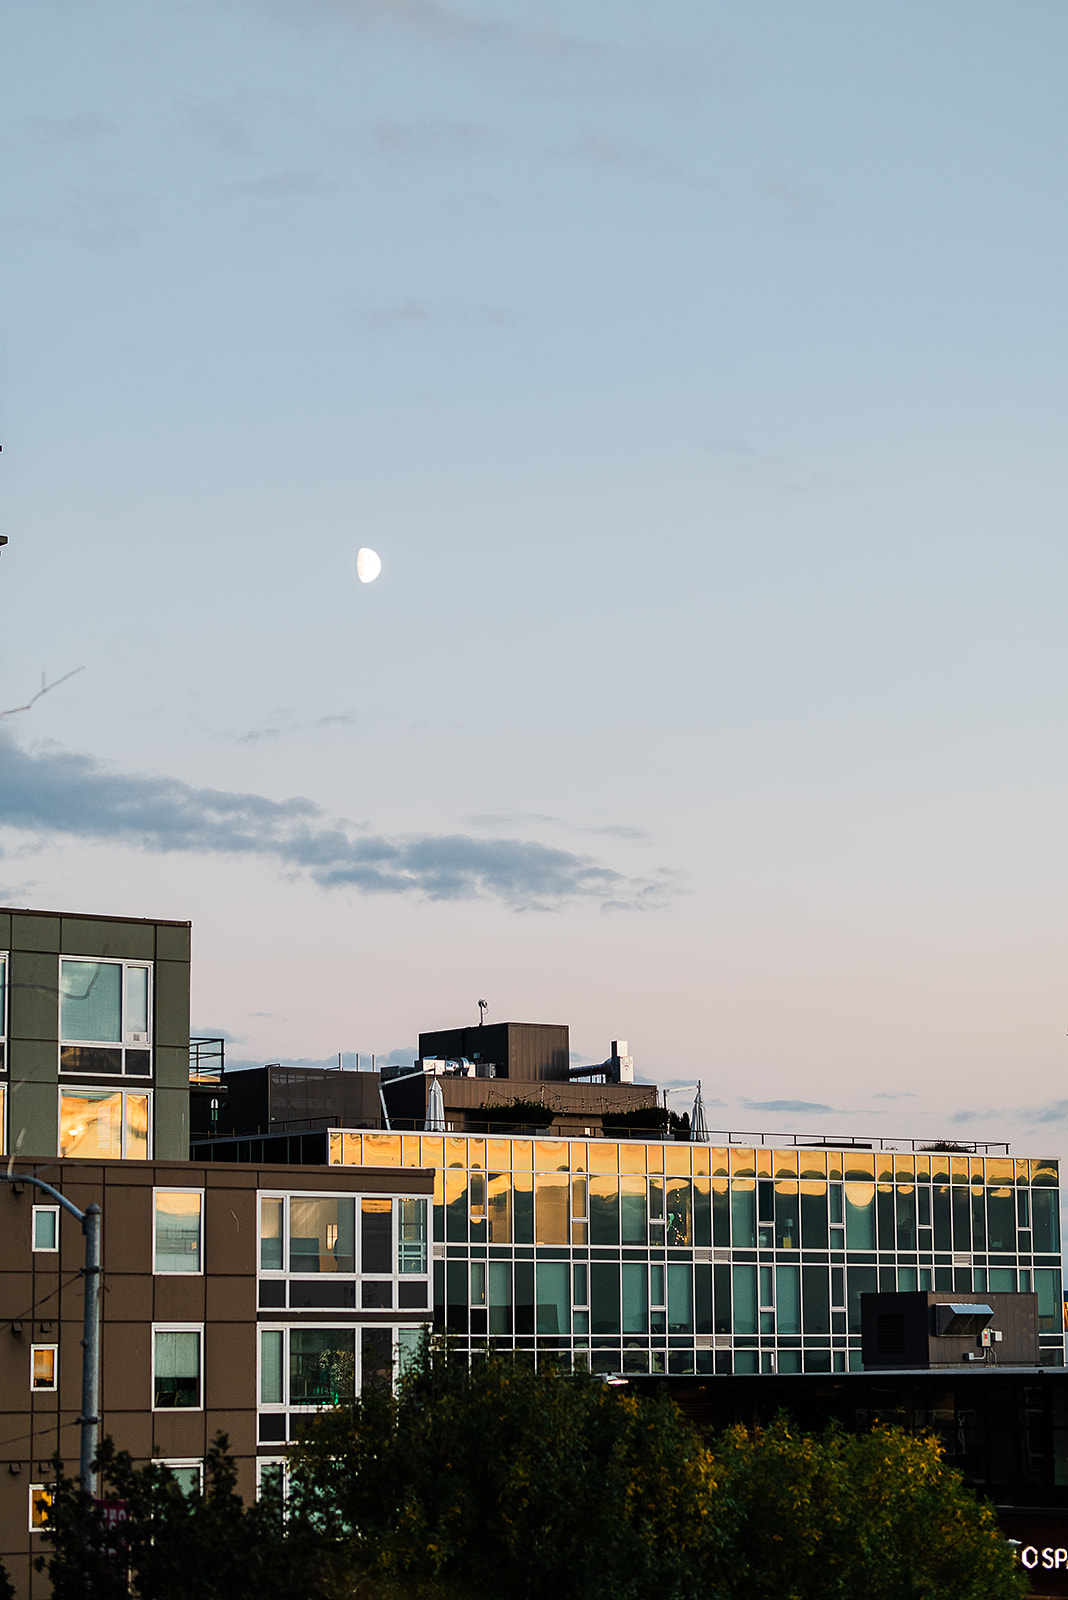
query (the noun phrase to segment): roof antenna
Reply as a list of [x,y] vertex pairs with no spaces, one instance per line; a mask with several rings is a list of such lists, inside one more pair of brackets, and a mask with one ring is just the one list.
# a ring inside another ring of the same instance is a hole
[[479,1026],[481,1027],[484,1022],[484,1014],[488,1007],[488,1001],[484,999],[479,999],[478,1004],[480,1015]]

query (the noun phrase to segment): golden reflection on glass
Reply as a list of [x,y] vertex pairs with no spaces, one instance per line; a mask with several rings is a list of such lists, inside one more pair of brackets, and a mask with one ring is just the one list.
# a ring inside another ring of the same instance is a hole
[[590,1173],[618,1173],[618,1145],[610,1139],[591,1142],[588,1148],[589,1169]]
[[646,1147],[648,1172],[653,1173],[662,1173],[664,1169],[664,1148],[661,1142],[649,1142]]
[[930,1155],[932,1184],[944,1184],[948,1185],[950,1173],[949,1156],[943,1152],[936,1152]]
[[122,1105],[120,1092],[109,1094],[62,1095],[60,1106],[60,1155],[65,1156],[80,1156],[114,1159],[121,1159]]
[[126,1094],[126,1160],[147,1160],[148,1155],[149,1100],[147,1095]]
[[569,1241],[569,1195],[570,1181],[567,1174],[555,1173],[538,1173],[535,1178],[535,1243],[541,1245],[567,1245]]
[[918,1180],[928,1180],[930,1177],[930,1156],[923,1154],[915,1156],[916,1168],[916,1175]]
[[1003,1158],[988,1158],[986,1165],[986,1181],[989,1187],[1011,1185],[1014,1180],[1013,1163],[1011,1159]]
[[731,1176],[751,1178],[756,1176],[755,1151],[751,1148],[732,1148],[730,1154]]
[[709,1147],[710,1173],[713,1177],[727,1176],[729,1170],[728,1157],[728,1150],[724,1147]]
[[533,1172],[533,1140],[515,1137],[512,1141],[512,1163],[514,1171]]
[[873,1153],[850,1150],[845,1153],[845,1178],[847,1182],[873,1182],[875,1173],[875,1158]]
[[1026,1159],[1021,1159],[1017,1158],[1014,1163],[1015,1167],[1015,1180],[1017,1185],[1027,1185],[1030,1181],[1030,1162]]
[[393,1167],[400,1166],[400,1135],[369,1133],[364,1135],[364,1159],[366,1164]]
[[985,1165],[983,1157],[972,1157],[969,1161],[969,1171],[972,1184],[981,1184],[985,1182]]
[[1030,1165],[1030,1179],[1032,1184],[1047,1187],[1055,1187],[1058,1182],[1058,1162],[1053,1160],[1031,1160]]
[[808,1180],[820,1180],[826,1178],[827,1166],[827,1156],[821,1152],[803,1151],[800,1157],[800,1178]]
[[911,1182],[915,1179],[916,1171],[916,1160],[914,1156],[897,1154],[894,1159],[894,1175],[897,1182]]
[[878,1183],[883,1184],[892,1183],[894,1179],[894,1157],[891,1152],[881,1151],[876,1154],[876,1178]]
[[689,1176],[691,1172],[691,1146],[683,1141],[666,1144],[664,1153],[665,1161],[665,1173],[669,1176]]
[[710,1152],[709,1147],[699,1144],[694,1144],[691,1149],[693,1172],[695,1176],[706,1177],[710,1175]]
[[446,1137],[445,1144],[445,1165],[449,1168],[467,1168],[467,1137],[454,1135]]
[[487,1142],[487,1166],[495,1172],[508,1171],[511,1167],[511,1154],[510,1141],[502,1138],[495,1139],[491,1138]]
[[444,1140],[440,1137],[429,1137],[423,1136],[420,1141],[420,1164],[425,1167],[443,1168],[444,1163]]
[[644,1144],[626,1143],[620,1143],[618,1155],[620,1172],[631,1174],[639,1173],[644,1175],[646,1171],[646,1148]]
[[511,1176],[509,1172],[502,1173],[490,1173],[488,1180],[488,1208],[489,1244],[507,1244],[511,1242],[512,1195]]
[[953,1156],[951,1159],[952,1185],[967,1185],[969,1177],[969,1162],[967,1157]]
[[538,1140],[534,1142],[534,1170],[539,1173],[567,1172],[568,1168],[568,1150],[566,1142],[559,1140],[550,1141]]
[[773,1150],[774,1172],[776,1177],[787,1178],[798,1176],[798,1153],[794,1150]]
[[418,1136],[404,1136],[402,1140],[402,1165],[406,1167],[419,1167],[421,1163],[420,1142]]
[[585,1143],[581,1141],[574,1141],[569,1144],[570,1166],[572,1171],[581,1172],[587,1171],[587,1151]]
[[469,1168],[484,1168],[486,1164],[486,1139],[479,1137],[472,1137],[467,1140],[467,1160]]
[[758,1148],[756,1152],[756,1176],[770,1179],[773,1175],[773,1152],[765,1148]]
[[832,1182],[840,1182],[843,1178],[843,1160],[841,1151],[830,1151],[827,1156],[827,1164],[828,1180]]
[[328,1164],[333,1165],[342,1165],[344,1160],[343,1149],[344,1136],[339,1130],[330,1130],[328,1138]]
[[345,1133],[343,1137],[343,1165],[362,1165],[362,1135],[358,1133]]

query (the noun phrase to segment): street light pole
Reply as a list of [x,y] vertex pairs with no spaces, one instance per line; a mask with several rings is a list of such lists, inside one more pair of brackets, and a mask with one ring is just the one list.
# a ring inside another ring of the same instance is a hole
[[82,1392],[82,1413],[80,1417],[80,1483],[83,1491],[95,1495],[97,1485],[93,1465],[98,1445],[100,1384],[100,1324],[102,1249],[102,1215],[100,1206],[92,1202],[83,1213],[55,1187],[35,1176],[8,1172],[0,1175],[0,1180],[18,1184],[30,1184],[46,1192],[79,1221],[85,1238]]

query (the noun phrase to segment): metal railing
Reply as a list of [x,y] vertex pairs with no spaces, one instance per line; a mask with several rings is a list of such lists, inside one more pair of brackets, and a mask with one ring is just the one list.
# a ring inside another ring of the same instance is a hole
[[205,1037],[189,1037],[189,1078],[191,1083],[220,1083],[225,1073],[225,1042],[223,1038]]

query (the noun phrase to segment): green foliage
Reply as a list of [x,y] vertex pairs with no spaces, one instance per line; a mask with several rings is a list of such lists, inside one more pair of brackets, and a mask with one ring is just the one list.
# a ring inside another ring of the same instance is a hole
[[186,1495],[165,1466],[136,1467],[126,1452],[116,1452],[109,1438],[102,1443],[98,1459],[104,1498],[125,1502],[129,1519],[115,1527],[106,1527],[91,1497],[81,1492],[56,1459],[56,1489],[44,1537],[52,1546],[51,1555],[36,1564],[49,1571],[55,1600],[83,1600],[87,1590],[95,1600],[125,1600],[130,1591],[127,1569],[140,1600],[292,1600],[293,1595],[317,1595],[315,1545],[285,1524],[279,1492],[268,1488],[259,1502],[246,1508],[236,1490],[236,1469],[224,1435],[219,1436],[206,1457],[203,1494]]
[[555,1600],[669,1600],[698,1594],[700,1573],[723,1534],[722,1511],[714,1508],[705,1453],[670,1403],[629,1398],[585,1373],[571,1375],[490,1354],[472,1364],[442,1347],[427,1347],[396,1395],[367,1394],[346,1410],[322,1414],[307,1431],[294,1477],[290,1506],[334,1541],[334,1557],[347,1572],[425,1586],[428,1594],[476,1600],[553,1595]]
[[652,1138],[665,1137],[669,1130],[669,1112],[656,1104],[613,1112],[603,1112],[601,1119],[604,1131],[628,1134],[644,1134]]
[[551,1125],[555,1118],[556,1112],[539,1101],[519,1098],[506,1102],[483,1103],[471,1116],[486,1124],[497,1124],[545,1127]]
[[768,1430],[729,1429],[711,1448],[711,1466],[720,1492],[743,1508],[729,1568],[720,1571],[716,1593],[725,1600],[909,1600],[1013,1600],[1029,1591],[1026,1578],[1015,1571],[1013,1553],[1000,1532],[994,1512],[965,1487],[959,1474],[944,1465],[937,1440],[884,1426],[864,1434],[847,1434],[835,1425],[819,1436],[801,1434],[782,1417]]
[[2,1561],[0,1561],[0,1600],[14,1600],[15,1592],[5,1567]]

